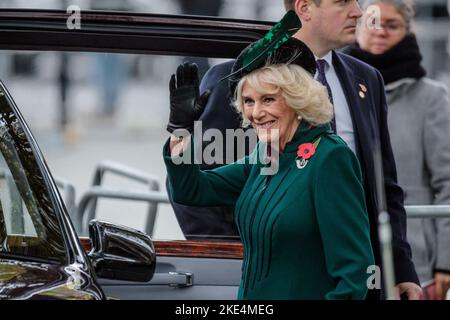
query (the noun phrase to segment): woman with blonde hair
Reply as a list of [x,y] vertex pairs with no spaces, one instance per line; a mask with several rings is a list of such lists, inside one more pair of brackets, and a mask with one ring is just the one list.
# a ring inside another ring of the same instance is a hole
[[[238,299],[364,299],[367,293],[367,270],[374,262],[369,233],[369,225],[359,164],[355,155],[339,137],[331,133],[329,124],[333,114],[325,87],[313,80],[315,61],[313,54],[301,41],[293,38],[286,39],[267,54],[261,53],[261,40],[243,51],[234,66],[230,81],[231,89],[235,94],[235,105],[244,118],[256,131],[259,141],[253,153],[237,162],[212,170],[201,171],[197,165],[175,161],[183,153],[192,152],[191,140],[173,135],[165,144],[163,154],[174,201],[182,204],[202,206],[220,205],[235,206],[235,219],[244,247],[243,269]],[[191,129],[200,109],[196,65],[185,64],[180,66],[171,81],[171,112],[168,129],[171,133],[176,128]],[[263,175],[261,170],[277,161],[279,168],[275,174]],[[270,163],[255,160],[262,149],[266,151]]]

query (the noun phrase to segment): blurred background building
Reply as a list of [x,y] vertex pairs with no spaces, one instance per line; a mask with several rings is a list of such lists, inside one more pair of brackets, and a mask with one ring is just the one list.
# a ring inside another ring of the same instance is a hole
[[[168,80],[180,61],[179,57],[120,54],[5,51],[0,51],[0,78],[10,91],[35,135],[54,175],[70,181],[75,185],[78,197],[89,187],[96,164],[102,160],[111,160],[131,166],[155,176],[160,182],[162,191],[165,173],[160,150],[168,135],[165,131],[168,115]],[[65,9],[69,5],[78,5],[81,9],[118,10],[175,14],[179,13],[219,15],[225,17],[276,21],[285,13],[281,0],[58,0],[0,0],[0,8],[32,8]],[[430,77],[445,82],[450,90],[450,0],[417,0],[417,18],[414,26],[424,58],[424,65]],[[102,200],[99,204],[99,217],[143,230],[146,213],[146,205]],[[182,235],[170,207],[161,205],[156,225],[155,238],[181,239]],[[124,181],[119,178],[108,178],[106,182],[111,186],[140,187],[128,181]],[[219,61],[210,59],[197,61],[205,69]]]

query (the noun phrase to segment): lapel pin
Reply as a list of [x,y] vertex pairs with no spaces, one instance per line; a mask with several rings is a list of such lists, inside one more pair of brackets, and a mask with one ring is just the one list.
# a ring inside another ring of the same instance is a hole
[[305,168],[308,163],[309,159],[315,154],[316,150],[317,147],[321,140],[321,136],[312,143],[310,142],[304,143],[298,146],[296,164],[298,169],[302,169]]
[[364,94],[365,93],[367,92],[367,87],[363,84],[359,84],[360,88]]
[[313,143],[307,142],[309,143],[304,143],[300,145],[299,145],[297,153],[296,166],[297,164],[298,169],[302,169],[306,167],[307,164],[309,159],[315,154],[315,147]]
[[302,159],[297,159],[296,162],[298,169],[301,169],[305,168],[308,162],[308,160],[301,158]]
[[359,95],[363,100],[365,97],[365,95],[363,91],[361,91],[360,90]]

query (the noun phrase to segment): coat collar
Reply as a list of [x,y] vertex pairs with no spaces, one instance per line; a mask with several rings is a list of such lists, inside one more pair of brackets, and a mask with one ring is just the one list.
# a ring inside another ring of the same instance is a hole
[[297,129],[291,141],[286,144],[284,151],[286,153],[296,152],[298,150],[298,146],[303,143],[308,142],[312,142],[319,136],[327,132],[332,130],[329,124],[318,126],[313,126],[306,121],[302,120]]
[[314,56],[316,61],[319,60],[325,60],[330,68],[333,64],[333,52],[331,51],[329,52],[324,56],[321,58],[316,57],[318,56]]
[[405,78],[398,80],[389,84],[385,85],[385,88],[386,92],[390,92],[395,90],[402,86],[411,84],[416,82],[417,80],[418,79],[410,78]]

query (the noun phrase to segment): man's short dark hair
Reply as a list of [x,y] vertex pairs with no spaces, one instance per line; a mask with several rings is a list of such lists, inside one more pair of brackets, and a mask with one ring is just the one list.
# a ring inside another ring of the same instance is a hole
[[[294,8],[296,0],[284,0],[284,3],[286,10],[287,11],[296,9]],[[318,6],[319,6],[321,2],[321,0],[311,0]]]

